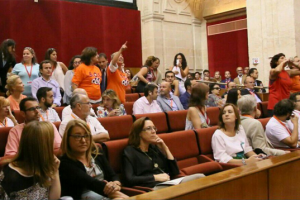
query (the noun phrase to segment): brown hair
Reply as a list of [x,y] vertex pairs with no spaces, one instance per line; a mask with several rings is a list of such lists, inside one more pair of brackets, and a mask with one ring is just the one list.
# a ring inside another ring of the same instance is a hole
[[51,60],[51,56],[50,55],[54,52],[58,53],[56,52],[58,51],[54,48],[51,48],[47,49],[45,56],[45,60],[49,60],[54,67],[55,69],[57,65],[57,61],[53,61]]
[[97,55],[97,49],[94,47],[85,47],[87,48],[83,49],[81,56],[81,62],[85,64],[86,65],[90,65],[91,63],[91,58]]
[[222,129],[226,130],[225,123],[223,121],[223,117],[222,119],[223,113],[225,108],[229,106],[232,106],[236,117],[234,130],[237,131],[239,130],[239,127],[241,123],[240,121],[240,117],[238,109],[234,104],[230,103],[226,103],[221,109],[219,115],[219,128]]
[[101,97],[102,97],[103,100],[103,97],[107,97],[114,101],[112,108],[114,109],[118,109],[120,106],[121,102],[118,97],[115,91],[111,89],[108,89],[104,91]]
[[142,131],[144,127],[145,123],[145,121],[149,120],[151,119],[147,117],[143,117],[139,119],[134,122],[131,128],[128,142],[128,145],[136,147],[139,147],[140,143],[140,134]]
[[74,154],[74,153],[70,147],[69,142],[69,138],[71,134],[74,127],[76,126],[80,127],[85,130],[86,134],[87,134],[91,137],[89,139],[90,145],[87,151],[86,152],[86,157],[88,160],[88,162],[90,162],[92,157],[92,153],[97,155],[99,154],[98,149],[92,138],[92,135],[90,129],[87,124],[87,123],[81,120],[74,119],[76,120],[72,120],[68,123],[63,136],[61,145],[62,153],[65,154],[66,154],[66,156],[75,161],[77,160],[75,155]]
[[207,92],[209,92],[209,88],[206,84],[200,83],[199,83],[192,87],[192,89],[191,94],[189,102],[189,107],[203,107],[205,106],[206,96]]
[[[33,56],[32,61],[31,59],[32,64],[36,64],[38,62],[36,56],[35,51],[30,47],[25,47],[23,51],[26,50],[28,50]],[[21,62],[24,64],[24,62],[23,57]]]
[[149,56],[146,60],[144,65],[150,67],[151,67],[153,63],[157,60],[158,60],[158,58],[154,56]]

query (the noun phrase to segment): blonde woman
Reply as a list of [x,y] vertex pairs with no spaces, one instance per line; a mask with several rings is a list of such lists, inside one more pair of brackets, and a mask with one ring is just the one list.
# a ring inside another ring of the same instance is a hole
[[53,125],[49,122],[42,122],[34,121],[25,125],[21,138],[18,153],[14,159],[4,161],[5,165],[0,175],[0,180],[1,184],[0,189],[2,193],[0,196],[4,199],[60,199],[61,190],[59,174],[58,170],[60,162],[54,155],[53,151],[54,131]]
[[18,124],[18,123],[14,116],[12,115],[10,107],[10,103],[9,100],[3,97],[0,97],[0,128],[3,127],[13,127]]
[[15,65],[13,69],[12,73],[18,75],[21,79],[25,86],[25,88],[23,92],[23,94],[29,97],[32,96],[31,91],[31,84],[33,80],[39,77],[39,65],[37,62],[37,60],[35,52],[31,47],[25,47],[23,51],[23,57],[22,62]]
[[111,199],[116,199],[114,198],[123,199],[128,198],[128,196],[120,192],[121,188],[121,184],[118,177],[110,166],[105,156],[97,151],[98,149],[93,141],[89,127],[83,120],[71,120],[68,124],[63,135],[62,146],[61,146],[63,154],[60,167],[60,174],[62,189],[62,196],[70,196],[75,199],[101,199],[104,197],[108,197]]
[[19,105],[20,101],[28,96],[22,94],[24,91],[24,85],[21,79],[18,75],[12,75],[8,77],[7,82],[6,89],[8,90],[6,94],[7,94],[10,105],[11,110],[20,110]]
[[102,100],[100,104],[97,109],[97,116],[101,118],[105,117],[109,117],[126,115],[126,112],[124,106],[119,99],[115,91],[109,89],[105,91],[104,92],[102,95]]

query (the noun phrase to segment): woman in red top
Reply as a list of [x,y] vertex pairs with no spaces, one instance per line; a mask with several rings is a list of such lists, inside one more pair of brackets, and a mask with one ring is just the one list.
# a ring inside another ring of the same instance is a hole
[[289,77],[295,76],[300,74],[300,73],[299,69],[295,69],[287,70],[287,72],[284,68],[288,63],[288,61],[283,53],[279,53],[272,57],[270,64],[271,68],[269,78],[269,96],[268,109],[268,113],[270,117],[273,116],[273,110],[276,103],[283,99],[285,99],[289,98],[290,94],[290,88],[292,84],[291,78]]

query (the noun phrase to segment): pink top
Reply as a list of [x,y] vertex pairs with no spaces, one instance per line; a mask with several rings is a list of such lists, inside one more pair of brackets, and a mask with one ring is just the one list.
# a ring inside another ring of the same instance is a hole
[[[5,156],[14,155],[18,152],[19,145],[22,132],[25,125],[23,122],[22,124],[20,124],[11,129],[9,133],[7,142],[5,150]],[[54,129],[54,150],[58,150],[60,148],[61,140],[62,140],[61,137],[54,124],[52,124]]]
[[[10,107],[12,111],[15,110],[20,110],[19,105],[19,104],[11,95],[6,99],[8,99],[10,103]],[[21,100],[27,97],[27,96],[21,94]]]
[[158,104],[156,100],[153,100],[151,104],[150,104],[145,96],[144,96],[135,101],[135,102],[133,106],[133,114],[141,114],[152,113],[163,112]]

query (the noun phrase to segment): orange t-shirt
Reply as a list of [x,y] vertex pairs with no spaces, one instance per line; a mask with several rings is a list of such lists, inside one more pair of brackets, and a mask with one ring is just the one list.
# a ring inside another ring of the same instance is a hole
[[129,82],[126,73],[123,72],[118,69],[114,72],[111,72],[109,68],[108,67],[107,74],[107,79],[108,83],[107,85],[107,89],[111,89],[115,91],[118,96],[118,97],[123,104],[125,101],[126,86],[130,83]]
[[296,75],[298,76],[291,77],[292,85],[290,89],[290,91],[291,93],[300,92],[300,75]]
[[101,72],[99,68],[93,65],[88,66],[83,63],[81,63],[76,69],[73,76],[72,83],[77,84],[78,88],[82,88],[86,90],[88,97],[92,100],[99,100],[101,97],[100,83],[101,83],[102,76]]
[[[15,110],[20,110],[19,105],[20,104],[16,101],[15,100],[11,95],[6,99],[8,99],[10,103],[10,107],[12,111]],[[21,94],[21,99],[23,99],[27,97],[27,96]]]

